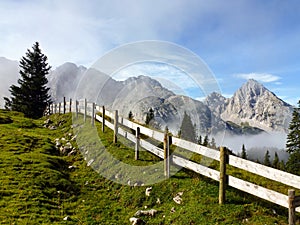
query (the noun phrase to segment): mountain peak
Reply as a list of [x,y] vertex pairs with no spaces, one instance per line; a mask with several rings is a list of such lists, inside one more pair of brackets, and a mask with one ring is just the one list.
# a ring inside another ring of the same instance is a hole
[[244,85],[249,87],[258,88],[264,87],[265,86],[261,84],[261,83],[254,79],[249,79]]
[[242,87],[234,94],[236,95],[245,96],[249,96],[253,97],[256,96],[260,96],[264,94],[264,93],[269,90],[263,85],[257,81],[253,79],[249,79],[246,83],[242,85]]
[[277,97],[274,93],[270,91],[260,83],[254,79],[250,79],[239,89],[235,93],[233,97],[229,99],[227,103],[226,110],[222,113],[221,117],[226,121],[231,121],[237,124],[244,122],[248,122],[251,126],[256,127],[268,131],[287,131],[288,124],[290,120],[291,112],[291,107],[286,103]]

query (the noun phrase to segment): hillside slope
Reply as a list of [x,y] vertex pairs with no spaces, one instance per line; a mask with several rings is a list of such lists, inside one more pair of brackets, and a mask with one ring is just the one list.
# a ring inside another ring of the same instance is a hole
[[[124,186],[105,179],[88,167],[76,147],[72,130],[71,115],[55,115],[37,120],[26,119],[20,113],[0,111],[0,144],[1,148],[0,161],[0,181],[1,185],[0,194],[0,224],[130,224],[129,219],[139,210],[154,208],[158,211],[154,217],[140,217],[149,224],[286,224],[287,218],[287,210],[259,200],[230,188],[227,192],[227,203],[221,207],[218,203],[218,184],[193,173],[185,171],[180,172],[170,179],[154,185],[150,196],[145,195],[145,187]],[[105,133],[98,131],[102,141],[112,155],[128,164],[145,165],[160,160],[147,152],[141,151],[140,161],[134,161],[134,151],[120,143],[114,145],[111,140],[112,134],[108,129]],[[177,204],[172,200],[179,192],[183,192],[181,204]],[[55,149],[60,141],[62,151]],[[71,149],[76,151],[69,155]],[[70,144],[73,148],[66,149]]]

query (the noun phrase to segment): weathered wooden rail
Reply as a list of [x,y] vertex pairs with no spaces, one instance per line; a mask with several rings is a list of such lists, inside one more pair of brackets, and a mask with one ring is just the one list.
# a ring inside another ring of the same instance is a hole
[[[178,138],[169,136],[168,131],[164,132],[156,131],[133,122],[125,118],[119,116],[117,110],[113,112],[106,110],[104,106],[98,106],[94,103],[89,103],[85,100],[77,101],[73,105],[71,98],[68,102],[64,99],[62,103],[53,104],[48,107],[49,114],[58,113],[75,112],[76,117],[82,112],[85,123],[87,120],[87,116],[90,116],[92,125],[94,125],[94,121],[96,120],[102,123],[102,128],[103,132],[106,126],[114,131],[113,141],[117,143],[117,136],[120,135],[135,143],[135,159],[139,160],[139,148],[141,147],[163,159],[164,159],[164,170],[165,176],[170,177],[170,165],[171,163],[193,171],[197,173],[210,178],[219,182],[219,203],[224,204],[226,200],[226,187],[230,186],[242,191],[258,197],[281,206],[288,208],[288,215],[289,225],[294,225],[296,222],[296,211],[300,213],[300,196],[295,196],[295,189],[289,189],[287,195],[283,194],[235,177],[226,174],[226,167],[229,165],[286,185],[300,190],[300,177],[286,172],[269,167],[247,160],[229,154],[226,148],[222,147],[218,150],[212,149]],[[176,155],[170,155],[169,151],[170,143],[170,139],[173,145],[212,159],[220,162],[220,170],[215,170]],[[153,139],[164,143],[163,149],[160,148],[140,138],[141,133]],[[135,131],[135,135],[121,127],[126,127]],[[104,118],[110,118],[113,123]]]

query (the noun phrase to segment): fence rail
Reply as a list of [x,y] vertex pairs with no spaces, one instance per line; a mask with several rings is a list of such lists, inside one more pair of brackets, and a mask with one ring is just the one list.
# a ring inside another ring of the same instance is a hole
[[[77,117],[79,113],[84,114],[84,122],[89,115],[91,118],[91,123],[94,124],[94,119],[102,123],[102,129],[104,132],[104,125],[114,131],[114,141],[117,142],[117,135],[121,135],[135,144],[135,158],[137,161],[139,157],[138,152],[141,147],[161,158],[164,159],[165,176],[169,176],[170,172],[170,161],[174,164],[190,170],[219,182],[219,203],[222,204],[225,202],[225,191],[227,185],[281,206],[288,208],[289,214],[289,225],[294,225],[296,220],[295,211],[300,212],[300,196],[295,196],[295,189],[288,189],[288,195],[283,194],[235,177],[226,174],[226,166],[229,165],[283,184],[300,190],[300,177],[283,171],[272,168],[247,160],[229,154],[225,148],[221,147],[220,151],[202,146],[176,137],[170,137],[167,131],[163,132],[150,129],[127,119],[119,116],[117,110],[113,112],[106,110],[104,106],[98,106],[94,103],[88,103],[86,99],[78,101],[74,104],[71,99],[67,102],[65,98],[63,102],[50,105],[47,109],[49,114],[58,113],[75,112]],[[220,162],[220,171],[218,171],[173,154],[169,154],[170,138],[173,145]],[[140,138],[140,134],[145,135],[157,141],[164,143],[164,149],[160,148]],[[121,127],[125,127],[136,131],[136,136]],[[111,118],[109,121],[104,118]]]

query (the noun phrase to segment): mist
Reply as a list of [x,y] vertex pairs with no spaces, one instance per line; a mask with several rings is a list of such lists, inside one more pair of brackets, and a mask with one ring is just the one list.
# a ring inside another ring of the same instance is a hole
[[4,108],[4,97],[10,97],[9,87],[13,84],[17,85],[17,81],[20,76],[19,73],[19,69],[18,62],[16,61],[9,60],[3,57],[0,57],[0,81],[1,79],[0,86],[0,108]]
[[256,135],[239,135],[219,134],[215,136],[216,141],[217,145],[227,147],[231,150],[236,154],[240,154],[242,150],[242,145],[244,144],[247,152],[248,158],[252,160],[257,160],[262,161],[267,150],[269,151],[270,155],[270,159],[273,160],[276,151],[280,159],[285,161],[288,159],[289,155],[285,150],[287,135],[286,133],[278,132],[266,132]]

